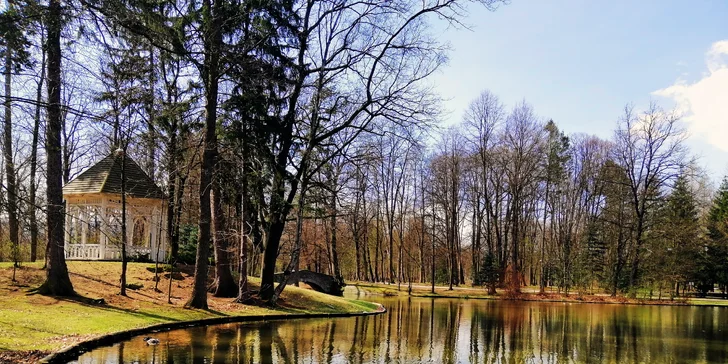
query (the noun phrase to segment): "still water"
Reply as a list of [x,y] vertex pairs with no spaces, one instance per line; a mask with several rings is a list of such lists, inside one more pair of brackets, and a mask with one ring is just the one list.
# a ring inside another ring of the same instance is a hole
[[370,299],[382,303],[388,310],[388,314],[365,317],[330,319],[306,319],[270,322],[219,325],[178,330],[154,334],[161,342],[156,346],[147,346],[141,337],[86,353],[77,359],[78,363],[392,363],[681,363],[728,363],[728,308],[700,307],[638,306],[550,303],[393,297],[379,297]]

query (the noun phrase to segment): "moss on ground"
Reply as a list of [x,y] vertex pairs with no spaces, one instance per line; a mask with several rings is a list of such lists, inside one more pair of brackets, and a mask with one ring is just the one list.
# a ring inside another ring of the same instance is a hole
[[[377,305],[367,302],[340,298],[289,285],[284,292],[280,307],[272,308],[236,304],[229,298],[217,298],[209,296],[209,310],[183,309],[191,291],[192,279],[190,270],[182,269],[181,275],[175,277],[172,284],[172,304],[167,304],[168,278],[162,278],[159,284],[160,291],[155,291],[154,273],[146,269],[151,265],[144,263],[130,263],[128,270],[128,283],[142,286],[136,290],[127,290],[128,297],[118,296],[119,286],[120,262],[67,262],[74,287],[81,298],[48,297],[30,293],[30,289],[39,286],[45,278],[41,263],[24,264],[17,272],[18,282],[11,282],[12,268],[11,263],[0,263],[0,351],[22,351],[39,350],[45,352],[54,351],[103,334],[169,322],[186,321],[225,316],[250,316],[271,314],[340,313],[370,312],[377,310]],[[256,290],[259,283],[258,279],[250,278],[252,288]],[[94,300],[104,300],[103,304],[95,303]]]

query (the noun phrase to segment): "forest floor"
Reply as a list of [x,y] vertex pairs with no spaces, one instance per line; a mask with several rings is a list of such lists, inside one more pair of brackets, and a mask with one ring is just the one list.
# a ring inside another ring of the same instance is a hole
[[[181,272],[173,274],[171,304],[167,303],[169,273],[165,273],[158,285],[159,291],[155,291],[154,263],[129,263],[127,277],[127,287],[132,286],[136,289],[127,289],[127,297],[118,295],[121,266],[120,262],[68,262],[70,277],[79,298],[48,297],[32,293],[31,289],[38,287],[44,280],[45,274],[40,263],[24,263],[17,271],[17,282],[12,282],[12,263],[0,263],[0,363],[13,362],[33,362],[52,352],[104,334],[165,323],[187,321],[226,316],[259,316],[273,314],[359,313],[376,311],[378,306],[372,303],[331,296],[291,285],[286,288],[279,303],[279,307],[271,308],[233,303],[231,298],[216,298],[208,295],[209,310],[188,309],[182,308],[192,291],[192,267],[180,268]],[[250,277],[251,289],[258,289],[259,279]]]
[[568,295],[549,289],[543,294],[538,294],[539,288],[529,286],[521,288],[522,293],[514,294],[498,288],[496,295],[488,295],[486,288],[469,286],[456,286],[451,290],[446,286],[435,285],[435,294],[431,290],[431,285],[413,284],[410,292],[407,284],[391,284],[364,282],[350,282],[349,285],[357,288],[367,294],[389,296],[409,295],[415,297],[435,297],[504,300],[539,301],[549,302],[600,303],[655,305],[683,305],[706,306],[728,306],[728,300],[715,298],[687,298],[681,297],[671,300],[663,292],[663,298],[659,300],[657,294],[653,291],[653,298],[643,297],[647,293],[641,293],[634,299],[620,295],[613,297],[606,293],[586,294],[571,293]]

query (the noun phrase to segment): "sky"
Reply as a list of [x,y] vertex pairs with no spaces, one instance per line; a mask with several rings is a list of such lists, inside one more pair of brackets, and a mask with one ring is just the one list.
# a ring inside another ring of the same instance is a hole
[[460,122],[466,106],[484,89],[498,95],[508,108],[523,100],[531,104],[540,117],[553,119],[565,133],[587,133],[610,139],[626,104],[633,104],[636,110],[645,109],[652,100],[665,108],[677,108],[682,113],[685,129],[689,132],[688,145],[716,185],[728,171],[728,0],[677,1],[673,0],[604,1],[582,0],[513,0],[492,12],[476,4],[468,5],[466,23],[470,29],[448,27],[444,21],[435,22],[433,29],[451,47],[448,64],[435,75],[433,82],[437,91],[445,100],[445,125]]

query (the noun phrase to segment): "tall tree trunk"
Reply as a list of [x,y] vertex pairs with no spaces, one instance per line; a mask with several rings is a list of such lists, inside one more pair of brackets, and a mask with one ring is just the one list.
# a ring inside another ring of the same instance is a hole
[[232,275],[230,267],[229,248],[225,232],[225,224],[220,193],[219,179],[213,182],[212,199],[212,216],[214,232],[214,242],[215,270],[216,274],[215,279],[210,288],[210,292],[216,297],[236,297],[238,290],[237,285]]
[[330,248],[329,252],[332,271],[332,275],[338,280],[343,281],[343,278],[340,269],[338,257],[337,238],[337,209],[336,200],[337,198],[335,190],[336,186],[332,185],[334,192],[332,192],[331,201],[329,206],[331,215],[330,218],[330,226],[331,230],[330,243]]
[[[15,167],[13,159],[12,120],[12,105],[11,100],[12,92],[12,88],[11,84],[12,80],[12,50],[8,47],[6,48],[5,69],[4,75],[5,81],[4,125],[3,146],[3,153],[6,166],[7,196],[7,206],[9,233],[9,237],[11,245],[14,264],[14,268],[18,266],[19,254],[18,220],[17,211],[17,192]],[[15,274],[14,269],[13,278]]]
[[[640,210],[638,210],[636,215],[637,217],[637,226],[635,232],[635,243],[634,254],[630,273],[629,282],[629,295],[632,299],[636,297],[636,288],[638,276],[640,260],[642,252],[643,239],[644,223],[644,213],[640,214]],[[641,210],[644,211],[644,208]]]
[[38,293],[51,295],[68,296],[75,294],[72,284],[69,277],[64,254],[64,211],[62,195],[61,127],[62,127],[60,106],[61,100],[61,49],[60,42],[62,25],[61,0],[49,0],[47,15],[48,29],[47,43],[48,59],[48,96],[46,138],[47,180],[46,192],[47,196],[47,221],[49,253],[47,261],[46,280],[38,289]]
[[200,197],[198,232],[198,241],[196,255],[193,290],[190,298],[185,307],[207,309],[207,288],[209,247],[211,238],[211,188],[213,183],[215,166],[217,159],[217,140],[216,127],[217,117],[220,46],[222,42],[221,25],[218,17],[221,10],[219,2],[215,2],[214,9],[211,0],[203,0],[204,43],[205,59],[202,73],[205,84],[205,122],[203,147],[204,149],[201,166],[199,191]]
[[[391,213],[387,213],[388,223],[387,221],[388,227],[388,256],[389,272],[388,283],[392,284],[395,283],[395,278],[396,274],[394,268],[394,239],[393,220],[393,216],[394,212]],[[385,203],[389,203],[386,200]]]
[[374,267],[375,281],[384,281],[383,267],[380,271],[380,267],[379,260],[381,243],[380,212],[380,204],[379,193],[377,193],[377,199],[375,217],[376,221],[375,226],[375,234],[376,232],[375,241],[375,257]]
[[121,159],[122,166],[121,169],[121,205],[122,209],[121,218],[121,258],[122,268],[120,278],[120,296],[126,296],[126,289],[127,281],[126,277],[127,269],[127,252],[126,250],[128,242],[127,229],[127,209],[126,186],[126,147],[117,153],[121,153],[121,155],[116,157]]
[[[405,199],[405,185],[402,186],[402,191],[400,195],[399,227],[398,232],[399,243],[398,246],[398,278],[397,282],[399,291],[402,281],[405,279],[404,275],[405,273],[404,268],[405,259],[403,250],[404,240],[404,229],[405,231],[404,217],[406,212],[405,208],[406,204]],[[404,174],[404,170],[402,173]]]
[[432,221],[431,244],[431,293],[435,294],[435,237],[436,231],[435,233],[436,224],[435,203],[435,199],[431,197],[432,203]]
[[374,274],[371,259],[371,255],[369,245],[369,231],[370,227],[367,209],[366,188],[366,176],[363,176],[364,186],[362,189],[362,209],[364,217],[364,223],[363,227],[364,231],[363,246],[363,258],[365,265],[365,275],[367,276],[366,280],[371,281],[375,281]]
[[167,204],[167,212],[166,210],[167,218],[166,225],[167,235],[170,240],[170,260],[171,264],[176,263],[178,257],[179,245],[176,234],[175,229],[176,228],[175,213],[177,190],[176,182],[177,178],[174,173],[170,172],[168,175],[168,181],[167,191],[169,200]]
[[37,85],[36,94],[36,102],[32,138],[30,164],[30,177],[29,196],[30,212],[29,219],[30,241],[30,261],[34,263],[37,259],[38,235],[37,209],[37,193],[36,178],[37,172],[38,150],[39,136],[41,120],[41,113],[42,91],[43,85],[45,78],[46,58],[45,47],[41,47],[41,65],[40,78]]
[[[356,227],[358,228],[353,229],[353,237],[355,248],[355,279],[358,281],[362,280],[362,264],[363,260],[362,258],[364,254],[362,249],[360,231],[360,227]],[[359,217],[358,213],[354,219],[358,219]]]
[[155,88],[156,80],[155,78],[157,70],[155,67],[154,48],[150,44],[149,49],[149,61],[150,71],[148,75],[149,89],[148,99],[146,103],[147,114],[148,118],[147,123],[147,134],[145,137],[145,147],[146,151],[145,171],[150,177],[154,178],[156,174],[156,167],[155,158],[157,146],[156,141],[157,139],[155,125],[156,112],[155,107]]
[[247,303],[251,298],[248,286],[248,264],[247,243],[251,234],[253,233],[253,217],[252,205],[250,199],[250,193],[248,176],[247,161],[248,156],[245,152],[247,148],[244,143],[243,148],[244,152],[242,168],[243,172],[241,198],[241,219],[240,234],[239,261],[239,270],[238,293],[235,302],[242,303]]
[[261,286],[259,295],[260,295],[261,300],[268,302],[273,298],[275,293],[274,288],[274,278],[279,245],[285,225],[285,222],[279,214],[273,214],[267,237],[266,247],[263,253],[261,275]]
[[424,176],[421,168],[421,181],[420,185],[421,195],[420,226],[421,224],[420,245],[419,253],[420,267],[420,283],[424,283],[426,280],[425,253],[425,237],[426,233],[425,224],[426,226],[425,218],[426,220],[425,211],[425,185]]
[[513,226],[511,227],[512,239],[511,274],[510,281],[511,279],[511,290],[516,293],[520,293],[519,262],[518,263],[519,255],[519,233],[520,229],[519,222],[519,215],[520,213],[518,207],[520,202],[518,198],[514,195],[514,203],[511,210],[513,222]]
[[540,256],[540,268],[539,291],[541,294],[545,293],[545,257],[546,235],[546,227],[548,207],[549,200],[550,180],[551,179],[547,178],[545,190],[544,207],[543,221],[542,230],[542,236]]
[[293,251],[291,255],[291,259],[287,267],[284,271],[284,275],[282,280],[275,289],[275,294],[271,303],[275,305],[286,286],[289,276],[293,273],[299,271],[299,267],[300,255],[302,247],[302,234],[304,217],[305,203],[305,195],[307,191],[307,184],[304,182],[301,187],[301,192],[299,198],[299,203],[297,215],[297,219],[296,232]]
[[[357,281],[362,280],[362,260],[363,254],[361,240],[361,231],[362,223],[360,223],[361,215],[360,216],[361,202],[361,197],[360,193],[363,194],[361,186],[362,186],[362,176],[357,172],[356,178],[357,190],[355,193],[355,202],[352,221],[351,220],[352,230],[352,237],[354,241],[355,249],[355,277]],[[362,220],[366,221],[366,216],[364,216]]]
[[479,284],[478,273],[478,265],[479,257],[478,259],[479,243],[479,230],[477,218],[477,212],[478,208],[474,203],[473,209],[471,229],[471,245],[472,267],[472,271],[473,285]]

